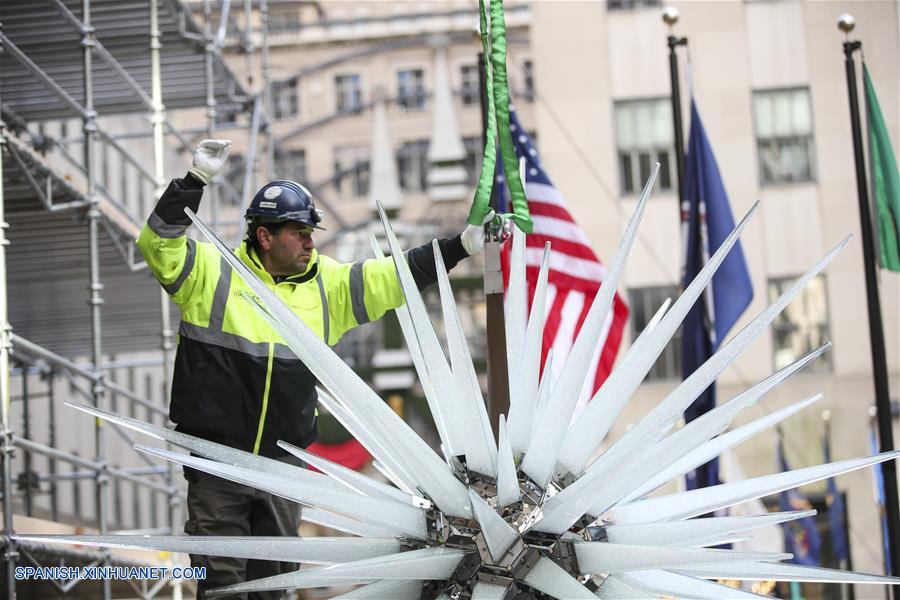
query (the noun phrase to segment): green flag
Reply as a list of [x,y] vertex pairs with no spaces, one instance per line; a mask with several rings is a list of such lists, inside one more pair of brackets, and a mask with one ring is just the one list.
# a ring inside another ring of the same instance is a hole
[[866,106],[868,122],[870,170],[880,248],[880,263],[882,268],[900,272],[900,176],[892,148],[890,139],[868,70],[863,64]]

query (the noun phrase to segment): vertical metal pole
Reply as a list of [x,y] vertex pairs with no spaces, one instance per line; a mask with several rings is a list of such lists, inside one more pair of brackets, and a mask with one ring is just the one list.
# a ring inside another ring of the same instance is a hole
[[[5,221],[3,183],[2,179],[3,169],[2,162],[3,146],[7,143],[5,125],[0,119],[0,435],[2,466],[3,516],[3,535],[5,539],[4,560],[6,567],[6,597],[15,600],[16,594],[14,573],[18,555],[14,541],[10,538],[13,533],[12,468],[14,447],[13,438],[9,420],[10,402],[9,371],[11,342],[10,338],[11,328],[8,321],[8,306],[5,252],[8,242],[5,236],[8,225]],[[0,51],[4,50],[0,42]]]
[[[889,452],[894,449],[885,347],[876,269],[876,258],[872,222],[869,205],[860,120],[855,68],[853,53],[863,45],[858,41],[845,41],[843,45],[848,89],[858,198],[862,235],[864,269],[866,284],[870,348],[872,356],[877,421],[881,452]],[[885,492],[885,505],[888,534],[887,546],[890,550],[890,564],[885,565],[889,575],[900,575],[900,505],[895,461],[891,460],[881,463]],[[900,593],[895,586],[890,586],[895,599],[900,597]]]
[[[47,405],[48,417],[48,445],[52,448],[56,448],[55,392],[54,394],[55,374],[55,369],[51,366],[47,375],[48,381],[48,401]],[[59,521],[58,506],[58,484],[56,478],[52,477],[50,488],[50,495],[51,521]],[[55,476],[57,472],[56,458],[48,457],[48,470],[51,476]]]
[[[500,241],[486,237],[484,253],[484,288],[486,308],[487,359],[488,393],[488,411],[490,423],[496,439],[499,435],[499,418],[500,414],[509,415],[509,383],[507,353],[505,331],[504,290],[500,259]],[[483,53],[479,53],[479,72],[483,130],[483,141],[486,137],[488,104],[486,94],[486,67]],[[492,189],[491,204],[497,210],[497,198]],[[486,228],[485,235],[489,236]]]
[[[214,58],[217,50],[212,31],[212,9],[210,0],[203,0],[204,18],[205,62],[205,81],[207,101],[207,138],[215,138],[215,128],[217,111],[216,106],[214,71]],[[219,195],[216,181],[211,181],[206,190],[209,200],[211,223],[213,230],[218,230]]]
[[[150,0],[150,40],[151,62],[151,92],[153,107],[152,122],[153,126],[154,174],[156,189],[155,197],[159,198],[165,186],[164,137],[165,108],[162,93],[160,53],[161,46],[158,16],[158,0]],[[171,388],[170,369],[172,351],[174,347],[174,333],[171,326],[170,301],[167,293],[160,288],[162,373],[163,383],[163,398],[165,399]],[[170,534],[175,536],[179,520],[179,499],[175,492],[174,482],[176,477],[174,463],[168,462],[164,481],[169,489],[167,500],[167,518]],[[182,596],[181,580],[173,579],[173,599],[180,600]]]
[[[82,0],[83,37],[82,41],[84,96],[85,115],[83,124],[84,136],[84,158],[87,182],[86,194],[89,204],[87,215],[89,230],[90,300],[92,332],[92,352],[93,370],[96,378],[92,388],[92,400],[95,407],[101,407],[105,392],[105,386],[102,365],[101,308],[103,300],[101,295],[99,241],[101,213],[99,209],[99,199],[96,193],[94,144],[97,130],[93,93],[92,54],[95,43],[94,30],[91,24],[91,0]],[[105,439],[100,418],[95,420],[95,460],[98,464],[95,487],[97,527],[101,535],[107,534],[107,495],[108,479],[106,461]],[[111,582],[105,578],[102,585],[104,599],[111,598]],[[108,550],[104,555],[103,566],[110,564]]]
[[[22,429],[24,438],[31,441],[30,420],[30,405],[28,380],[29,374],[29,366],[25,363],[20,363],[22,374]],[[24,509],[27,516],[32,516],[33,500],[31,485],[32,459],[31,452],[25,450],[23,454],[24,485]]]
[[[266,119],[265,123],[266,139],[266,159],[264,171],[266,181],[271,181],[275,170],[274,163],[274,138],[272,129],[273,109],[271,89],[268,36],[268,5],[267,0],[260,0],[261,42],[261,66],[264,104]],[[249,163],[248,168],[253,167]]]
[[252,37],[252,0],[244,0],[244,24],[245,30],[243,44],[243,49],[245,56],[245,71],[247,78],[247,82],[248,88],[252,89],[254,84],[253,77],[253,49],[254,47]]
[[684,137],[683,133],[680,82],[678,65],[677,46],[687,46],[687,38],[669,35],[667,39],[669,51],[669,59],[671,90],[671,103],[672,107],[676,168],[676,174],[678,197],[679,222],[683,223],[686,219],[687,214],[684,204],[685,200],[683,188],[684,172]]
[[253,181],[254,177],[253,165],[255,165],[257,152],[257,145],[259,134],[261,118],[263,110],[260,96],[257,94],[254,99],[250,129],[248,135],[248,145],[245,160],[245,171],[242,184],[239,211],[236,221],[236,227],[235,246],[239,246],[244,236],[246,227],[242,215],[245,208],[249,206],[250,196],[255,186]]

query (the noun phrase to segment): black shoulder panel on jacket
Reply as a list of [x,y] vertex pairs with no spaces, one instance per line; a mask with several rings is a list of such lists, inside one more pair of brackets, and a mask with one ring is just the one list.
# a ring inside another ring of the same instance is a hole
[[[407,260],[414,279],[419,290],[422,290],[438,281],[431,242],[407,251]],[[451,238],[437,240],[439,245],[445,266],[448,272],[454,268],[460,261],[468,256],[462,245],[460,235]]]
[[168,225],[190,225],[191,221],[184,212],[184,208],[189,207],[195,214],[199,207],[204,185],[191,174],[181,179],[175,177],[161,196],[154,211]]

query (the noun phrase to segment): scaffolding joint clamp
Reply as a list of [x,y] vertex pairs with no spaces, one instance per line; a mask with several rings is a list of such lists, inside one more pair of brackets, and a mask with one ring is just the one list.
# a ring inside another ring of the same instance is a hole
[[3,557],[5,560],[15,564],[20,556],[20,553],[16,551],[15,539],[8,535],[0,535],[0,539],[6,549],[3,553]]
[[8,437],[8,441],[2,445],[2,452],[7,455],[12,459],[16,456],[16,448],[14,440],[14,436],[10,434]]
[[107,485],[111,477],[108,472],[109,467],[108,462],[104,459],[96,461],[96,472],[95,479],[98,485]]

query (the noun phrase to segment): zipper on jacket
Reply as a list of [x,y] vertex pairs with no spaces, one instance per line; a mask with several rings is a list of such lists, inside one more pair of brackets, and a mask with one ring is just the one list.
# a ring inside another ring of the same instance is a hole
[[271,381],[274,358],[274,342],[269,342],[267,370],[261,410],[256,439],[254,445],[253,454],[258,454],[261,442],[267,410],[269,393],[271,385]]

